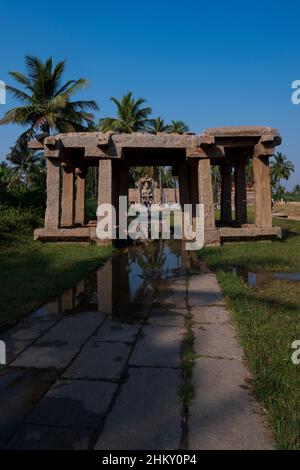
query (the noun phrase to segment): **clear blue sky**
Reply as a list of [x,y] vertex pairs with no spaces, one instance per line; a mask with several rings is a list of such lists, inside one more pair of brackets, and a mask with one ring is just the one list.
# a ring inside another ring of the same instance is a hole
[[[44,59],[51,55],[55,61],[67,58],[66,79],[84,77],[89,79],[91,86],[80,96],[87,99],[96,99],[100,107],[99,117],[114,114],[114,106],[108,99],[114,95],[118,97],[129,90],[146,98],[153,109],[154,114],[163,116],[166,120],[179,119],[185,120],[193,131],[201,132],[204,128],[225,125],[269,125],[279,128],[284,141],[280,148],[296,166],[296,172],[289,182],[288,187],[300,182],[300,106],[291,104],[291,83],[300,77],[300,4],[293,1],[262,0],[249,2],[233,1],[214,1],[210,2],[192,1],[118,1],[60,2],[12,1],[1,4],[1,24],[0,33],[1,45],[0,78],[10,84],[8,70],[24,71],[24,54],[32,54]],[[4,158],[9,148],[20,131],[18,127],[0,126],[0,159]],[[6,105],[0,105],[0,115],[15,104],[9,96]]]

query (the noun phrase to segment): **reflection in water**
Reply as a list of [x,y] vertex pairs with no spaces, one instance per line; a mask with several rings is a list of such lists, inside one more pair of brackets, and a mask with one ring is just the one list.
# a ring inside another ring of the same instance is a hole
[[300,272],[273,272],[269,271],[249,272],[247,270],[239,268],[233,268],[229,270],[236,276],[241,276],[251,289],[259,285],[265,284],[273,280],[296,281],[300,281]]
[[185,251],[185,243],[181,240],[158,240],[141,243],[136,243],[124,249],[118,251],[100,268],[85,279],[79,282],[74,288],[66,290],[63,294],[54,301],[48,303],[35,312],[35,316],[45,316],[55,313],[67,313],[74,310],[78,311],[97,310],[117,317],[130,318],[137,318],[142,315],[142,308],[147,307],[165,292],[174,277],[184,275],[187,271],[194,271],[199,272],[200,263],[195,252]]

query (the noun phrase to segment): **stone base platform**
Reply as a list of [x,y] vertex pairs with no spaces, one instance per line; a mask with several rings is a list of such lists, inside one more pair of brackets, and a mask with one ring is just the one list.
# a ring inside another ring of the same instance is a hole
[[[239,227],[220,227],[217,229],[210,231],[205,231],[205,246],[219,246],[220,242],[236,240],[266,239],[275,238],[273,237],[281,238],[281,228],[277,227],[265,228],[259,228],[249,224],[250,225]],[[100,245],[110,245],[113,243],[109,240],[99,240],[96,235],[96,227],[92,225],[86,225],[88,226],[67,228],[51,229],[42,228],[34,230],[34,239],[46,242],[86,242],[88,243],[93,241]]]
[[268,239],[276,237],[280,239],[282,236],[282,231],[280,227],[276,227],[262,228],[258,227],[248,224],[250,225],[239,227],[219,227],[220,239],[221,237],[221,242],[235,240]]

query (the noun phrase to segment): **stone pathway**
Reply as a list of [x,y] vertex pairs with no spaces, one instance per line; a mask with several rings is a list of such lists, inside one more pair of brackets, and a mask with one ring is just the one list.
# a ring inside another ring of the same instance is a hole
[[[9,365],[0,371],[0,401],[1,405],[0,447],[8,449],[171,449],[272,449],[273,443],[260,409],[252,396],[249,386],[249,374],[243,363],[241,351],[232,329],[216,277],[204,268],[200,273],[193,273],[187,283],[184,276],[175,279],[163,299],[148,308],[144,307],[144,319],[141,323],[131,324],[114,320],[108,315],[95,311],[72,312],[67,315],[31,315],[1,337],[7,343]],[[184,318],[189,312],[193,318],[194,346],[196,357],[193,372],[194,397],[190,405],[186,427],[183,431],[179,391],[182,381],[180,365],[181,357],[181,345],[185,332]]]

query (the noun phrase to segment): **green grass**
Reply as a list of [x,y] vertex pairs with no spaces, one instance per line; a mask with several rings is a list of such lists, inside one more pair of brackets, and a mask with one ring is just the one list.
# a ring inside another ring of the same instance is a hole
[[293,282],[274,280],[250,289],[241,277],[237,277],[227,271],[231,267],[236,267],[251,271],[267,270],[274,271],[300,271],[300,222],[284,220],[276,220],[276,225],[281,225],[283,229],[283,240],[270,242],[254,242],[227,244],[215,249],[204,248],[199,254],[216,273],[231,311],[232,320],[236,327],[250,369],[253,375],[254,392],[266,411],[279,449],[300,449],[300,366],[293,365],[291,361],[292,350],[291,345],[293,341],[300,338],[300,282]]
[[112,250],[108,247],[101,247],[94,245],[85,246],[76,244],[44,244],[40,242],[35,242],[30,238],[23,237],[23,239],[12,243],[0,244],[0,328],[7,327],[13,324],[21,318],[40,306],[44,303],[60,294],[63,290],[71,287],[91,271],[96,269],[109,255]]

